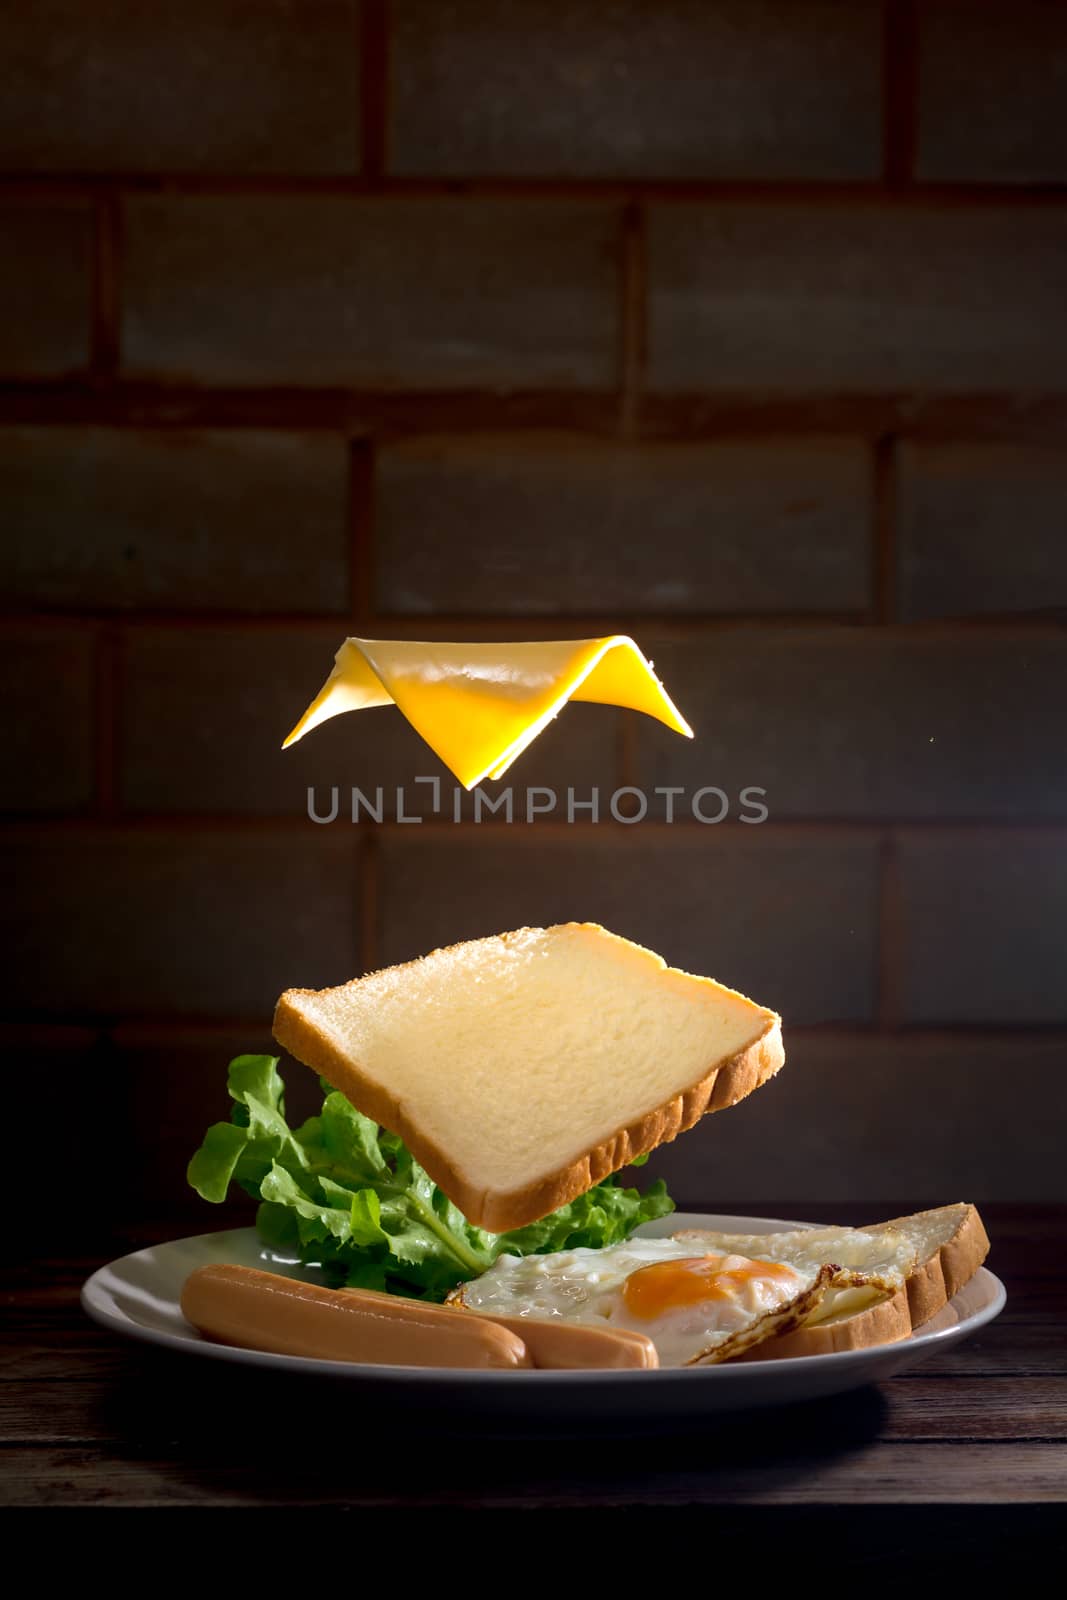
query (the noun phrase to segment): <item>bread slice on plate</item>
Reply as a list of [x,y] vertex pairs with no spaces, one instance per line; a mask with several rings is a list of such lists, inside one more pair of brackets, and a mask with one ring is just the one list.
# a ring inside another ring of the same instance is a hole
[[834,1261],[840,1269],[834,1283],[800,1328],[766,1340],[743,1357],[752,1360],[814,1355],[862,1348],[903,1339],[931,1318],[971,1279],[986,1257],[990,1244],[977,1209],[970,1203],[959,1203],[859,1229],[829,1228],[745,1237],[695,1230],[679,1235],[709,1250],[728,1250],[765,1259],[799,1257],[820,1263]]
[[968,1203],[957,1204],[925,1211],[906,1218],[896,1219],[863,1231],[900,1230],[915,1243],[918,1255],[918,1266],[908,1277],[906,1285],[910,1318],[913,1327],[918,1327],[930,1319],[974,1276],[989,1252],[990,1242],[976,1206]]
[[692,1126],[703,1114],[736,1104],[778,1071],[784,1059],[779,1016],[716,982],[670,967],[655,953],[588,922],[526,929],[439,949],[424,958],[321,991],[289,990],[278,1000],[273,1031],[280,1044],[342,1091],[359,1110],[402,1137],[430,1175],[473,1224],[498,1232],[527,1225],[571,1200],[618,1168]]

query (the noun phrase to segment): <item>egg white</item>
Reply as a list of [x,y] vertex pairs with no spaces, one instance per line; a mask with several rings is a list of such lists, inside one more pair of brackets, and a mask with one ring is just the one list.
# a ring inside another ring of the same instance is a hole
[[886,1291],[899,1289],[916,1268],[918,1253],[916,1245],[897,1229],[887,1228],[869,1232],[843,1227],[824,1227],[758,1235],[727,1234],[711,1230],[686,1230],[673,1236],[671,1242],[696,1253],[734,1253],[760,1260],[780,1262],[803,1269],[818,1268],[831,1262],[834,1267],[833,1283],[837,1287],[873,1286]]
[[[697,1244],[690,1238],[632,1239],[620,1245],[603,1249],[586,1248],[522,1258],[503,1254],[483,1276],[455,1290],[451,1300],[483,1314],[600,1322],[645,1333],[656,1345],[661,1367],[725,1360],[774,1333],[799,1324],[817,1304],[829,1283],[831,1271],[820,1263],[783,1263],[777,1273],[760,1273],[751,1258]],[[718,1266],[729,1275],[718,1281],[716,1293],[688,1304],[670,1306],[651,1316],[640,1315],[625,1301],[623,1290],[631,1274],[656,1263],[690,1260],[710,1255],[726,1257]]]

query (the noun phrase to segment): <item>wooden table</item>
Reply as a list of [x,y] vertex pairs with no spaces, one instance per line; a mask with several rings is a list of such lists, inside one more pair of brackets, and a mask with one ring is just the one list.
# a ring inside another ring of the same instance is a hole
[[[966,1344],[880,1387],[825,1401],[703,1424],[689,1432],[622,1438],[612,1431],[563,1444],[554,1439],[414,1439],[414,1427],[359,1413],[340,1386],[200,1362],[123,1341],[90,1323],[78,1309],[78,1286],[103,1254],[37,1261],[17,1269],[5,1296],[0,1396],[4,1459],[3,1503],[17,1506],[351,1508],[420,1510],[420,1518],[467,1509],[622,1508],[661,1520],[667,1509],[700,1508],[702,1529],[754,1526],[831,1540],[836,1560],[862,1565],[904,1541],[955,1574],[971,1555],[1009,1561],[1062,1533],[1067,1479],[1067,1342],[1065,1337],[1067,1209],[987,1207],[993,1266],[1006,1283],[1010,1301],[1000,1319]],[[111,1255],[174,1233],[173,1226],[111,1241]],[[828,1209],[794,1202],[777,1213],[829,1218]]]

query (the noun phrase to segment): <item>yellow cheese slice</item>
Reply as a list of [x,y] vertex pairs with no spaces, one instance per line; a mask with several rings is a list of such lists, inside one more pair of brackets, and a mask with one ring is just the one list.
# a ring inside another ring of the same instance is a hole
[[337,653],[333,673],[285,740],[283,749],[331,717],[349,711],[395,704],[465,788],[472,789],[486,777],[499,778],[570,699],[631,708],[652,716],[687,738],[694,735],[633,640],[622,635],[598,639],[511,643],[430,643],[417,641],[346,639]]

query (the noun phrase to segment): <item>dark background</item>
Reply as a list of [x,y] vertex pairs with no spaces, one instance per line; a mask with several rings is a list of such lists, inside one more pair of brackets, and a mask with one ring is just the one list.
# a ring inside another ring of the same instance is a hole
[[[782,1011],[790,1060],[778,1083],[653,1158],[680,1196],[754,1211],[789,1196],[837,1201],[849,1221],[884,1194],[923,1202],[1064,1199],[1067,583],[1067,7],[1056,4],[771,3],[188,0],[167,9],[123,0],[0,4],[0,466],[6,706],[3,1043],[12,1141],[30,1158],[18,1192],[63,1210],[70,1234],[162,1215],[207,1229],[218,1219],[184,1190],[183,1166],[205,1123],[225,1114],[224,1065],[233,1052],[268,1046],[271,1008],[282,987],[326,985],[455,939],[537,921],[593,917]],[[698,732],[689,745],[647,719],[573,705],[508,775],[515,784],[766,787],[769,823],[603,825],[314,824],[304,815],[307,784],[393,785],[442,770],[394,710],[339,719],[284,755],[277,748],[346,635],[497,639],[595,635],[631,631]]]

